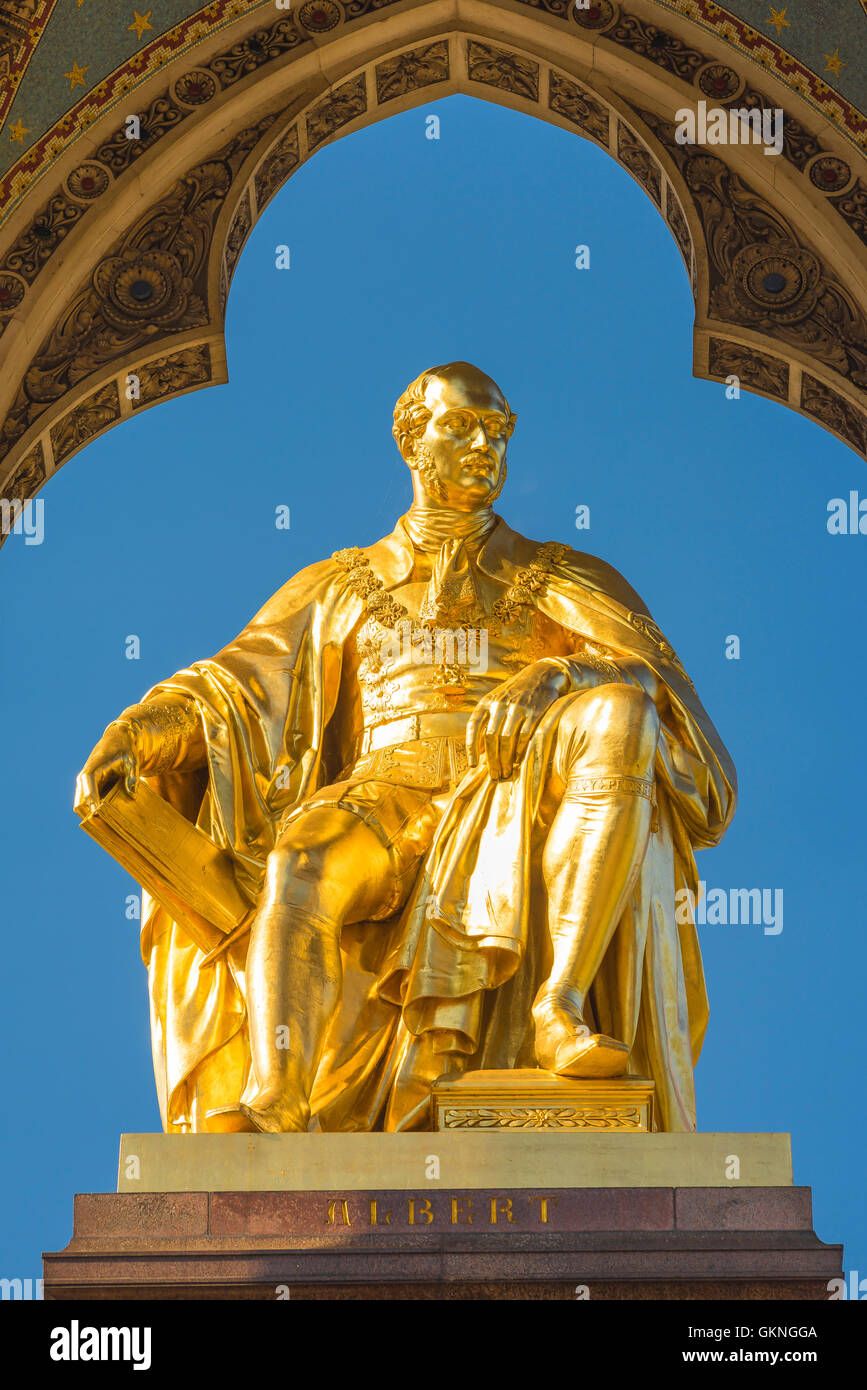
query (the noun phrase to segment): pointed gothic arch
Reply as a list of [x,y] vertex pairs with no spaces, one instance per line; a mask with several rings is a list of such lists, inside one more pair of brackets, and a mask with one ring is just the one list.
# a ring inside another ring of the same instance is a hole
[[[0,179],[6,197],[0,235],[0,496],[28,499],[87,442],[134,413],[186,391],[227,380],[223,321],[229,284],[244,243],[262,210],[297,168],[325,145],[385,117],[455,93],[471,94],[539,117],[596,143],[624,166],[655,204],[680,249],[696,303],[693,374],[718,381],[736,373],[744,387],[803,413],[864,455],[867,450],[867,121],[842,99],[825,100],[813,74],[761,64],[725,35],[654,0],[597,0],[579,11],[563,0],[364,0],[310,0],[287,14],[269,7],[238,16],[158,61],[128,96],[118,72],[102,94],[88,94],[66,134],[48,132],[44,159],[23,176]],[[679,145],[675,137],[676,112],[701,100],[723,107],[783,109],[783,153],[770,157],[755,145]],[[131,108],[141,117],[140,139],[127,139],[124,117]],[[130,373],[138,379],[137,399],[126,389]]]

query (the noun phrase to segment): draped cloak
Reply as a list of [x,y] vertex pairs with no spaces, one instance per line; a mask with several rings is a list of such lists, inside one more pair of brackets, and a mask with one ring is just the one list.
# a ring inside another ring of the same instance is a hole
[[[404,908],[388,921],[355,924],[342,932],[344,985],[312,1092],[313,1127],[347,1130],[427,1128],[429,1087],[438,1074],[464,1069],[534,1066],[530,1007],[545,974],[546,901],[532,830],[557,713],[551,706],[517,775],[492,783],[481,766],[469,770],[455,791]],[[690,1131],[696,1124],[693,1075],[707,1024],[707,997],[695,924],[676,909],[680,889],[698,894],[693,850],[718,843],[734,812],[736,778],[731,760],[678,659],[636,594],[613,568],[594,556],[567,550],[530,599],[544,614],[610,656],[645,662],[667,692],[655,769],[657,813],[638,879],[592,986],[588,1022],[630,1045],[630,1073],[650,1075],[656,1084],[656,1127]],[[206,768],[147,780],[231,856],[241,891],[255,904],[281,819],[315,790],[334,781],[349,763],[356,730],[347,727],[339,700],[343,647],[363,613],[363,604],[335,559],[315,563],[290,579],[226,648],[154,687],[147,698],[178,691],[196,702],[206,737]],[[203,970],[201,952],[161,906],[143,895],[142,955],[148,970],[154,1067],[164,1128],[171,1132],[220,1128],[252,1080],[245,1003],[244,940]],[[508,587],[536,555],[538,544],[519,535],[500,518],[476,558],[485,574]],[[413,570],[413,546],[400,521],[392,534],[362,550],[387,590],[401,586]]]

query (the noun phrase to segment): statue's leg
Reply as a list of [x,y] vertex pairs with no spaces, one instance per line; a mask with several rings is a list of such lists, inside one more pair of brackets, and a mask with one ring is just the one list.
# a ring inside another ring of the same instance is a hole
[[265,887],[252,928],[246,967],[247,1000],[252,1060],[258,1090],[246,1090],[241,1108],[258,1129],[274,1132],[307,1130],[310,1115],[309,1098],[328,1028],[341,994],[342,976],[340,937],[342,925],[375,917],[388,902],[395,878],[389,852],[372,829],[356,815],[337,806],[313,807],[288,825],[268,859]]
[[636,881],[645,853],[652,816],[653,767],[659,733],[658,713],[649,697],[637,687],[612,683],[568,699],[559,722],[550,775],[559,801],[543,851],[543,870],[548,899],[548,921],[554,964],[533,1005],[537,1061],[553,1073],[582,1077],[620,1076],[627,1069],[629,1049],[625,1043],[591,1032],[584,1019],[585,1000]]

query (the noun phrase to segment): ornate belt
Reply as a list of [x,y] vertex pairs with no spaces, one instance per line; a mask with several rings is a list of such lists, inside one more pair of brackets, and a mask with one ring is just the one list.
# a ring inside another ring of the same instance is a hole
[[464,737],[469,714],[444,711],[400,716],[364,730],[359,749],[359,756],[388,747],[430,738]]

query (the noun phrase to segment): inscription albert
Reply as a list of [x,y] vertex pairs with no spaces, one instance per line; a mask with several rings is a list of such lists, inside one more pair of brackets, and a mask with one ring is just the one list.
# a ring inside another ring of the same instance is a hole
[[537,1226],[549,1224],[558,1199],[556,1194],[538,1194],[522,1193],[511,1196],[496,1194],[456,1194],[436,1193],[423,1197],[416,1195],[390,1194],[386,1200],[359,1194],[327,1199],[324,1226],[367,1227],[437,1225],[441,1226],[515,1224]]

